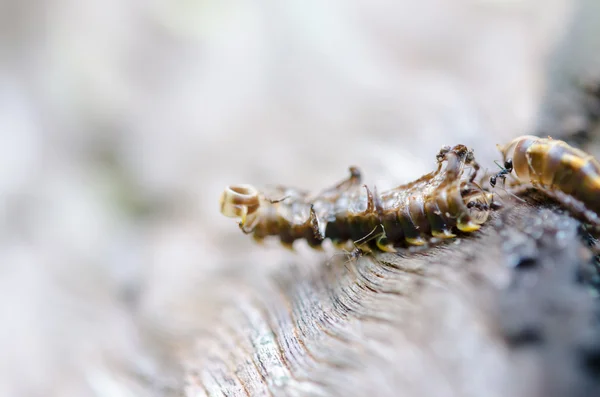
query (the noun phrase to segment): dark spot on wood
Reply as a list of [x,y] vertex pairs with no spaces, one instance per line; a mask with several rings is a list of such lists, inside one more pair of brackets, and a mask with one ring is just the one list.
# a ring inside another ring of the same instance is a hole
[[580,353],[581,360],[584,370],[588,372],[590,376],[596,377],[600,377],[600,346],[597,346],[593,349],[585,350]]
[[527,257],[522,257],[515,266],[516,271],[517,270],[524,270],[531,269],[538,265],[538,263],[535,258]]
[[543,338],[541,330],[533,326],[531,327],[524,327],[518,330],[513,333],[507,333],[505,337],[508,344],[511,348],[520,348],[539,344],[543,342]]

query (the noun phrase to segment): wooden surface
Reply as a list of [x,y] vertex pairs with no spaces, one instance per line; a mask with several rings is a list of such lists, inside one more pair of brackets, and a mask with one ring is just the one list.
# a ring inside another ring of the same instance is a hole
[[436,247],[397,254],[384,254],[347,261],[343,256],[320,263],[284,263],[261,282],[251,285],[238,285],[209,332],[186,355],[187,396],[569,396],[599,395],[600,330],[596,316],[599,306],[590,283],[595,275],[588,250],[582,243],[578,222],[538,201],[524,203],[506,200],[508,204],[479,232]]

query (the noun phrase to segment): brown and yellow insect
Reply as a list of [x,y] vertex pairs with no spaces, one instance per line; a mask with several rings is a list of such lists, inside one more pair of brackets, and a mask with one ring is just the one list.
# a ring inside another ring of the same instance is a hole
[[337,244],[343,244],[349,241],[383,251],[395,251],[394,246],[424,245],[431,236],[442,239],[455,237],[457,232],[474,232],[487,220],[492,201],[491,194],[482,190],[474,181],[479,167],[475,161],[472,151],[463,145],[443,147],[437,155],[437,169],[412,182],[380,194],[362,184],[361,172],[355,167],[350,167],[350,178],[314,196],[304,191],[278,186],[266,194],[249,185],[233,185],[226,188],[220,199],[221,211],[226,216],[241,219],[239,226],[244,232],[252,234],[258,241],[268,236],[278,236],[284,245],[289,246],[297,239],[306,239],[310,246],[319,248],[327,237]]
[[581,218],[586,222],[596,225],[600,225],[600,163],[592,156],[578,149],[572,147],[563,141],[549,138],[542,138],[528,135],[519,137],[504,146],[499,146],[504,162],[504,169],[490,179],[490,184],[494,186],[497,178],[504,178],[514,170],[514,174],[517,178],[517,182],[508,185],[513,188],[524,187],[533,187],[558,201],[577,216]]

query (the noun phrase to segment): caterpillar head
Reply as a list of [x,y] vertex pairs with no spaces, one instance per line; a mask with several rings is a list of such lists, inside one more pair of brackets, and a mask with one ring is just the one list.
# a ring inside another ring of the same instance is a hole
[[463,161],[467,164],[472,163],[475,159],[473,150],[461,144],[459,144],[452,147],[450,146],[443,146],[440,150],[435,159],[439,162],[447,160],[449,153],[452,153],[459,161]]

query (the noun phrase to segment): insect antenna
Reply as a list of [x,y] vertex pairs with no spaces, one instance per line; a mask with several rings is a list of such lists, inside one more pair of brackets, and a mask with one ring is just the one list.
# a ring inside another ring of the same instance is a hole
[[502,164],[500,164],[498,160],[494,160],[494,162],[498,167],[499,168],[502,170],[506,169],[505,168],[505,167],[502,166]]

